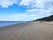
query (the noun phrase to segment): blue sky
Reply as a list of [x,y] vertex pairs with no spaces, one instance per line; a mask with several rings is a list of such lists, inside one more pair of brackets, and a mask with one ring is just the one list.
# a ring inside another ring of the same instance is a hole
[[25,12],[26,9],[27,11],[27,8],[22,6],[19,6],[14,4],[14,5],[7,7],[9,8],[4,8],[0,7],[0,12],[2,15],[5,14],[9,15],[10,14],[15,14],[20,13],[18,14]]
[[28,21],[35,20],[39,18],[45,17],[51,15],[53,15],[53,0],[0,0],[0,21]]

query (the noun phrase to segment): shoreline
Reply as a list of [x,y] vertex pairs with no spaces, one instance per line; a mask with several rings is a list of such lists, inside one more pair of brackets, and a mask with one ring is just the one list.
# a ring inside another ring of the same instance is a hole
[[[33,21],[31,22],[24,23],[17,25],[19,24],[9,25],[7,28],[7,26],[3,28],[5,29],[1,28],[3,29],[0,29],[0,40],[53,40],[53,25],[50,24],[53,24],[53,22],[44,22],[40,23],[39,21]],[[1,30],[2,30],[2,31],[1,32]]]

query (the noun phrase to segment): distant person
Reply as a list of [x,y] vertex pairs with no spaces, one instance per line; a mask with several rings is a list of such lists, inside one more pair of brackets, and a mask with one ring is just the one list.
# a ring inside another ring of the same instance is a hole
[[42,23],[42,21],[38,21],[41,23]]

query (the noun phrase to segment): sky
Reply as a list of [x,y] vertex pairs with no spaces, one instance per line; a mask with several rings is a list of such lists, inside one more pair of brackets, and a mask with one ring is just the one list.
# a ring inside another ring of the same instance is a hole
[[53,0],[0,0],[0,21],[30,21],[35,20],[40,18],[45,17],[52,15],[53,15]]

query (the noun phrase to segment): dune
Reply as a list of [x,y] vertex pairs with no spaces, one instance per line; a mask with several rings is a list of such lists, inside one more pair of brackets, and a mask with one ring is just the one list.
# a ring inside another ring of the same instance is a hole
[[0,40],[53,40],[53,22],[44,22],[42,21],[41,23],[37,21],[32,21],[34,22],[29,22],[21,24],[7,25],[9,26],[4,27],[0,27]]

